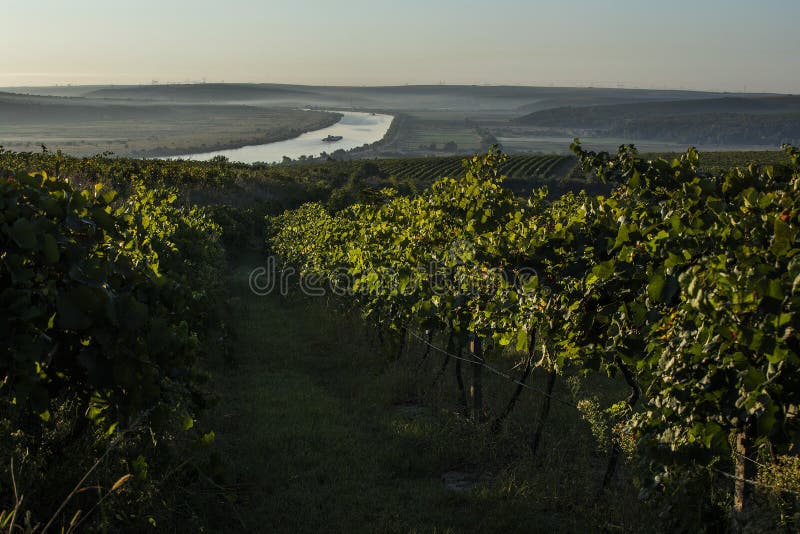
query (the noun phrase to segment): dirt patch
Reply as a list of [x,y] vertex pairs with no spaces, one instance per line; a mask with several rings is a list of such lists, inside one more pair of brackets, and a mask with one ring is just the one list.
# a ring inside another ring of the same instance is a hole
[[441,478],[445,487],[450,490],[456,492],[467,492],[477,485],[480,478],[480,476],[477,472],[456,470],[444,473]]

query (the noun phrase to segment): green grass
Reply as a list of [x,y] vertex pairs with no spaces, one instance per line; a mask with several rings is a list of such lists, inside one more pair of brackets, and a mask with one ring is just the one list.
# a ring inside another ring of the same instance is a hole
[[[329,307],[322,299],[302,300],[252,296],[246,289],[247,266],[234,272],[236,329],[235,364],[214,369],[220,401],[207,420],[217,434],[217,447],[225,465],[224,485],[232,489],[231,506],[220,504],[205,511],[207,523],[214,529],[277,532],[566,532],[640,527],[642,510],[627,482],[619,481],[610,497],[595,498],[605,463],[586,424],[568,407],[555,407],[540,456],[530,458],[526,433],[539,408],[539,398],[523,398],[504,432],[494,437],[485,425],[473,424],[458,414],[451,372],[432,388],[429,379],[442,364],[435,353],[421,366],[417,366],[421,347],[411,344],[404,359],[392,361],[358,320]],[[480,480],[470,492],[456,492],[445,488],[441,475],[454,470],[472,472]],[[494,410],[504,404],[512,388],[487,376],[487,404]],[[615,392],[618,384],[592,385],[592,391]],[[625,500],[634,499],[632,507],[613,503],[624,495]],[[558,394],[568,395],[566,384]]]
[[391,402],[391,391],[370,391],[372,369],[358,367],[348,355],[365,349],[343,332],[339,332],[306,305],[282,307],[276,299],[243,295],[238,326],[238,366],[220,376],[219,386],[225,401],[216,411],[221,447],[243,487],[238,506],[247,529],[293,532],[401,531],[414,524],[426,530],[462,524],[455,515],[440,515],[438,510],[461,506],[459,500],[443,489],[437,476],[424,470],[437,460],[419,446],[417,432],[386,415],[383,408]]

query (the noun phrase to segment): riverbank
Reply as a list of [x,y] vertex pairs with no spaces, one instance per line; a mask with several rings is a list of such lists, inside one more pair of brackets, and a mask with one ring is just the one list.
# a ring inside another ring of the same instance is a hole
[[294,139],[304,134],[328,128],[338,123],[342,117],[342,113],[330,112],[316,112],[304,111],[304,113],[325,113],[323,117],[313,118],[309,121],[302,121],[297,125],[288,127],[282,126],[278,131],[257,132],[265,128],[258,126],[256,135],[226,140],[224,136],[209,143],[204,143],[186,148],[176,149],[165,152],[156,149],[143,153],[130,155],[130,157],[174,157],[184,154],[189,154],[197,152],[233,150],[248,146],[275,143]]
[[[393,115],[350,111],[335,111],[340,117],[339,121],[325,128],[307,132],[292,139],[273,143],[250,145],[232,149],[189,154],[175,155],[176,158],[191,160],[208,160],[221,155],[231,161],[249,164],[254,163],[277,163],[292,160],[304,161],[329,155],[342,154],[349,150],[372,144],[384,138],[394,119]],[[332,142],[325,139],[337,139]]]

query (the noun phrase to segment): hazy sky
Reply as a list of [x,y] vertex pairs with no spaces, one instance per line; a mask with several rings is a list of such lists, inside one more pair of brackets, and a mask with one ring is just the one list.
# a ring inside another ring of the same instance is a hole
[[0,4],[3,50],[0,56],[0,86],[21,85],[176,82],[206,80],[219,81],[371,85],[444,83],[465,84],[590,85],[800,93],[800,0],[483,0],[129,0],[1,0]]

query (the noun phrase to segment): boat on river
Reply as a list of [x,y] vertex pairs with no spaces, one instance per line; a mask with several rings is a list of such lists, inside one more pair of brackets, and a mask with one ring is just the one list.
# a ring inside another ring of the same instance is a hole
[[339,141],[343,139],[343,137],[341,136],[328,135],[328,136],[322,139],[322,141],[327,142],[334,142]]

